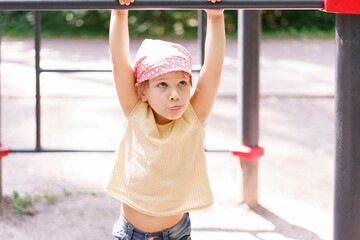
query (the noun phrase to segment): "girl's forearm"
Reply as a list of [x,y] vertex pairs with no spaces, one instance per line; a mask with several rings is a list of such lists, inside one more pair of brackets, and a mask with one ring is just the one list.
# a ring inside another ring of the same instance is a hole
[[208,12],[207,21],[207,32],[205,46],[205,59],[204,66],[208,67],[213,70],[217,70],[221,72],[224,60],[225,50],[225,45],[226,39],[225,34],[224,17],[223,13],[216,12],[209,14]]
[[128,22],[128,10],[113,10],[112,13],[111,18],[109,39],[110,51],[111,59],[114,65],[123,64],[129,62],[129,45]]

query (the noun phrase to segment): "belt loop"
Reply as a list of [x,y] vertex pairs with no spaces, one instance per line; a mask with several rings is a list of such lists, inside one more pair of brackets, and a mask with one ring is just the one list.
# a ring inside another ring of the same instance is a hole
[[131,224],[128,224],[127,229],[127,234],[129,239],[131,239],[132,238],[134,229]]
[[168,234],[169,236],[169,230],[165,230],[164,232],[163,230],[163,240],[169,240]]

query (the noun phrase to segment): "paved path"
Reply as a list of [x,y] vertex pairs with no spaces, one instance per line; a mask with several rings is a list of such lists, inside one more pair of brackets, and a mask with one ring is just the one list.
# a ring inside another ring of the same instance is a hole
[[[261,93],[264,97],[260,101],[260,138],[266,152],[260,161],[259,176],[259,200],[261,205],[252,212],[241,204],[241,170],[236,158],[227,153],[207,153],[209,173],[215,197],[214,207],[192,213],[193,235],[195,240],[213,239],[270,240],[332,240],[334,149],[334,102],[332,97],[334,92],[334,42],[330,40],[286,40],[280,41],[263,41],[261,45]],[[75,194],[50,204],[43,200],[35,204],[33,217],[27,216],[0,220],[0,240],[7,240],[23,238],[36,240],[47,239],[112,239],[109,233],[118,213],[118,202],[101,193],[112,165],[112,153],[60,153],[24,154],[16,153],[3,158],[3,192],[9,196],[13,190],[43,193],[48,190],[61,195],[64,188],[71,192],[93,192],[96,196],[82,196]],[[42,77],[42,141],[45,148],[57,148],[114,149],[122,116],[115,94],[110,73],[74,74],[44,73]],[[34,91],[35,87],[33,51],[33,41],[28,39],[4,39],[2,45],[2,140],[13,148],[32,148],[35,142]],[[217,101],[207,125],[207,145],[209,149],[224,148],[236,138],[236,128],[237,108],[235,99],[237,78],[236,73],[236,42],[228,41],[223,77]],[[50,40],[43,40],[41,67],[46,68],[93,68],[110,69],[107,40]],[[194,56],[195,64],[198,54],[195,41],[181,41]],[[130,56],[134,57],[134,50],[141,42],[137,40],[133,42]],[[316,98],[305,96],[321,96]]]

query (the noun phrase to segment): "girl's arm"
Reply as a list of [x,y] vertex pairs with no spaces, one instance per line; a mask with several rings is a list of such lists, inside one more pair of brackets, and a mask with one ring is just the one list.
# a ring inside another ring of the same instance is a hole
[[118,97],[125,116],[129,115],[136,104],[138,100],[138,97],[135,86],[135,79],[132,66],[130,62],[129,55],[129,45],[128,22],[128,10],[113,10],[112,12],[110,26],[109,42],[110,46],[110,54],[113,65],[113,76]]
[[[225,36],[224,19],[223,10],[206,10],[207,14],[207,31],[205,43],[205,61],[199,76],[198,83],[194,94],[192,97],[191,102],[198,117],[204,125],[210,113],[217,94],[221,76],[221,72],[224,60],[225,50]],[[216,2],[216,0],[211,0],[212,2]]]

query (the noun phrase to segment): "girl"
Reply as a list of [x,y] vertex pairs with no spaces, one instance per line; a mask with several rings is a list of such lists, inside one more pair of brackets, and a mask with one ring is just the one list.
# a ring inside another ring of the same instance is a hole
[[[122,110],[126,118],[120,142],[116,152],[116,161],[106,191],[110,195],[122,201],[121,215],[113,229],[113,234],[117,239],[152,240],[183,240],[190,239],[190,221],[188,211],[207,207],[212,204],[213,199],[207,174],[204,147],[204,125],[209,115],[217,94],[225,52],[225,35],[223,10],[207,10],[207,32],[205,50],[205,60],[194,94],[190,94],[192,82],[191,69],[191,58],[185,48],[180,45],[159,40],[145,40],[138,51],[133,69],[129,59],[128,10],[112,10],[110,33],[110,49],[115,85]],[[128,5],[134,0],[120,0],[120,4]]]

